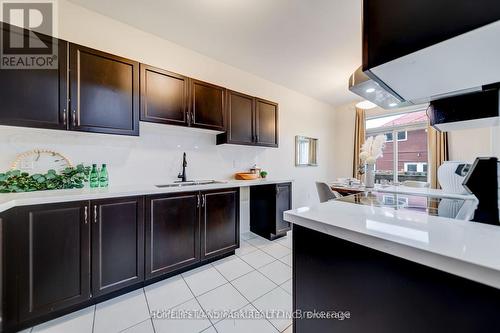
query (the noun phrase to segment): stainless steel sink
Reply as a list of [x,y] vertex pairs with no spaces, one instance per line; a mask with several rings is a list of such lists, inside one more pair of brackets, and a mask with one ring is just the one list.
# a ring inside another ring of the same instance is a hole
[[158,188],[180,187],[190,186],[201,185],[205,185],[216,184],[227,183],[223,181],[209,180],[196,180],[194,181],[180,182],[176,182],[168,184],[154,185]]

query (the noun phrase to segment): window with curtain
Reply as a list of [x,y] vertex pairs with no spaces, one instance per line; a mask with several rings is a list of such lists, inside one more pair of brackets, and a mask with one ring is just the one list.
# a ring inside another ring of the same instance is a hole
[[375,180],[377,184],[384,181],[393,182],[403,182],[407,180],[412,180],[428,182],[428,154],[427,127],[428,121],[425,110],[398,114],[387,116],[366,118],[366,137],[375,136],[381,134],[386,136],[386,145],[383,152],[383,157],[379,158],[376,163],[376,173]]

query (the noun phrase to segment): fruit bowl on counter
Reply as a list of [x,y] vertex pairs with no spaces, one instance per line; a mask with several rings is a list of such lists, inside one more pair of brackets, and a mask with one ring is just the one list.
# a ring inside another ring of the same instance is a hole
[[254,180],[259,179],[259,174],[257,173],[246,172],[242,172],[240,173],[236,173],[235,175],[235,179],[238,180]]

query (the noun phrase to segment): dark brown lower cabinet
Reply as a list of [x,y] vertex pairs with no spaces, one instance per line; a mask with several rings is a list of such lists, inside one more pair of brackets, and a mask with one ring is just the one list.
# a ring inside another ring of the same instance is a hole
[[146,198],[146,258],[145,262],[146,278],[153,278],[196,263],[200,261],[199,242],[199,192],[191,192],[176,194],[155,196]]
[[32,206],[21,208],[18,213],[17,224],[18,234],[25,236],[19,238],[18,252],[19,258],[18,268],[19,288],[19,321],[35,318],[83,302],[90,298],[90,216],[89,205],[86,201]]
[[286,222],[284,219],[283,213],[288,210],[292,209],[292,192],[291,183],[282,183],[276,185],[277,194],[276,195],[276,224],[275,235],[281,235],[289,231],[291,227],[289,222]]
[[130,198],[112,199],[91,202],[92,246],[92,286],[93,296],[98,296],[144,281],[144,197],[130,197]]
[[239,245],[239,188],[200,191],[160,195],[120,198],[29,206],[11,209],[0,214],[0,317],[0,332],[15,332],[129,291],[161,278],[232,253]]
[[250,230],[255,233],[261,236],[271,240],[284,236],[291,229],[290,224],[283,219],[283,212],[292,208],[292,183],[281,183],[279,184],[259,185],[250,187]]
[[201,238],[201,259],[207,259],[221,255],[225,253],[233,251],[239,247],[239,189],[224,189],[220,190],[209,191],[201,193],[202,199],[202,206],[201,223],[202,227]]

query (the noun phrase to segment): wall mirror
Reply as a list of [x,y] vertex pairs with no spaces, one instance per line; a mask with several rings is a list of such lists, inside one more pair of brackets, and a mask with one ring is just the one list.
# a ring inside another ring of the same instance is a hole
[[302,136],[296,136],[295,139],[296,146],[295,153],[295,166],[317,166],[317,157],[318,143],[318,139]]

